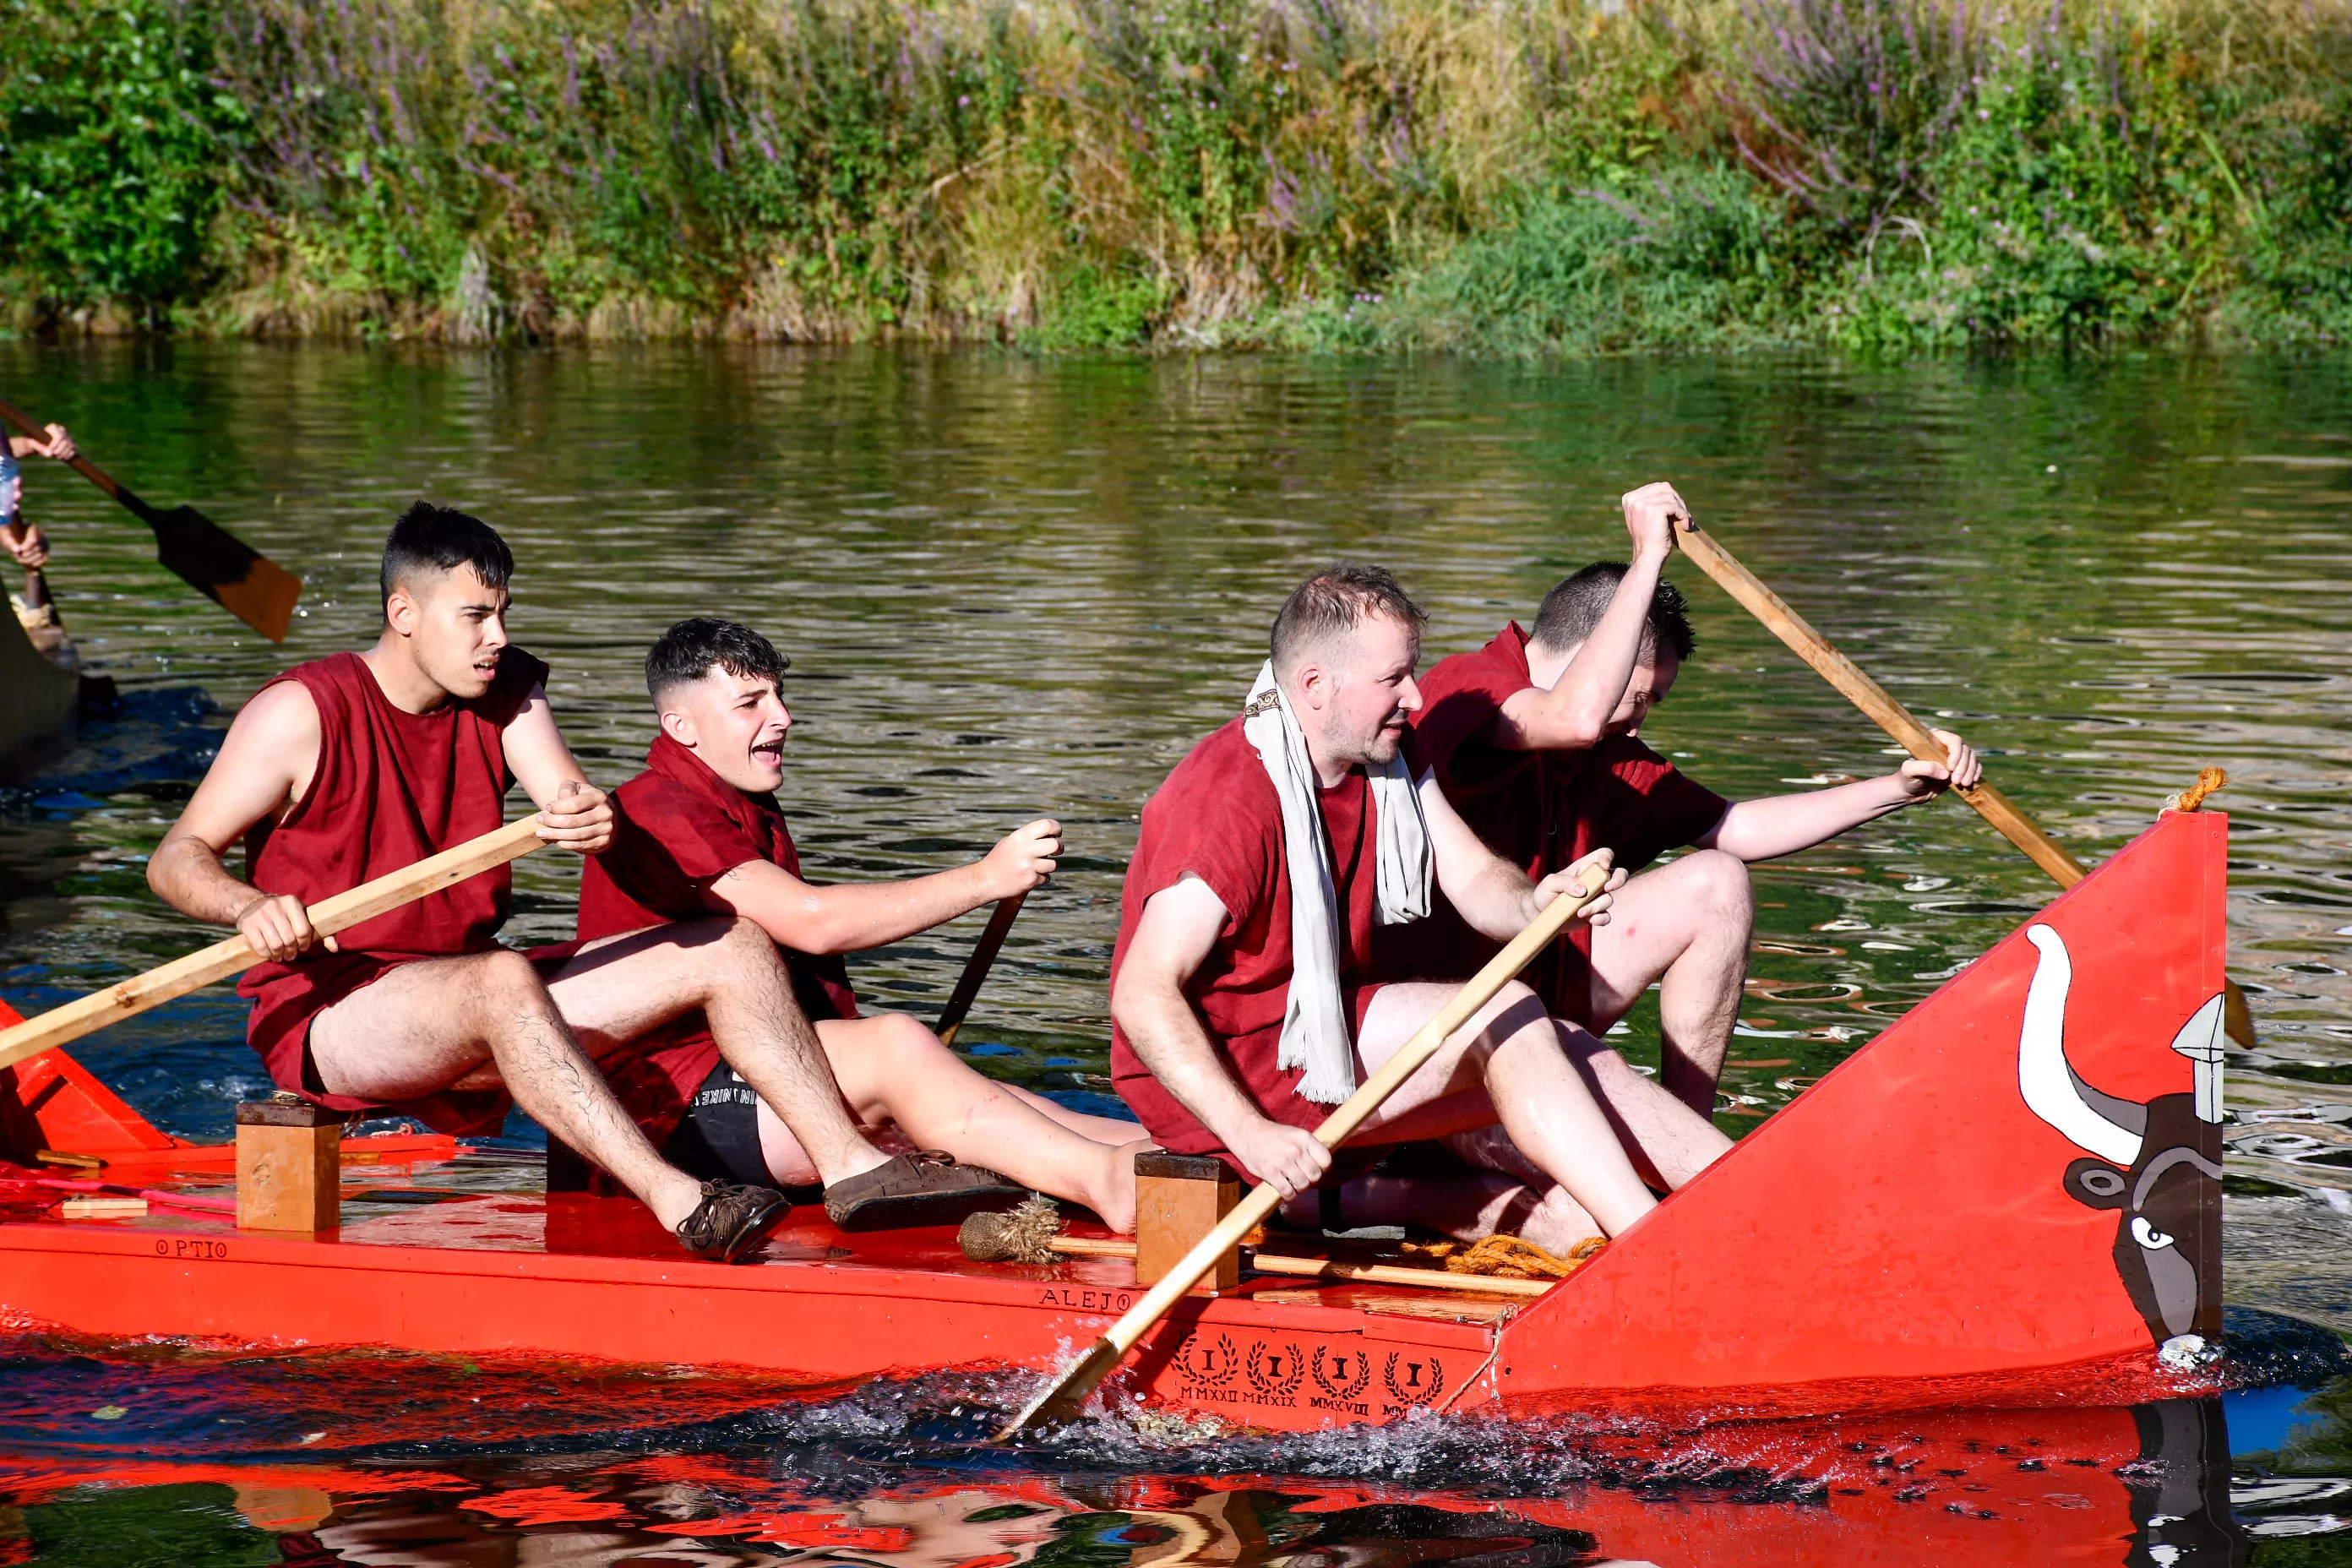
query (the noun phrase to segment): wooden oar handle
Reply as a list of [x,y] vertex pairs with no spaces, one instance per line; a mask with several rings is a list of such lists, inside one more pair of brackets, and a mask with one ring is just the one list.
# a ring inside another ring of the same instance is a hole
[[[126,494],[117,481],[78,453],[68,464],[112,498],[121,500]],[[47,430],[28,416],[4,401],[0,401],[0,418],[27,436],[38,439],[47,439]]]
[[[131,979],[82,997],[0,1032],[0,1068],[26,1059],[251,967],[261,958],[242,933]],[[534,815],[313,905],[308,910],[313,926],[322,939],[531,852],[544,843],[537,836],[541,819]]]
[[[1337,1148],[1415,1071],[1564,930],[1568,922],[1600,896],[1608,873],[1591,869],[1583,875],[1584,892],[1559,895],[1433,1016],[1414,1035],[1317,1129],[1313,1136],[1328,1148]],[[1087,1394],[1244,1234],[1264,1221],[1282,1200],[1279,1189],[1265,1182],[1254,1188],[1092,1346],[1085,1357],[998,1432],[999,1439],[1011,1437],[1041,1415],[1072,1415]]]
[[934,1030],[943,1043],[951,1045],[987,977],[1009,931],[1020,913],[1028,895],[1025,891],[998,901]]
[[[1720,587],[1758,618],[1787,646],[1915,757],[1942,763],[1947,755],[1926,727],[1855,663],[1840,651],[1709,535],[1701,531],[1675,532],[1675,543]],[[1991,785],[1982,784],[1956,792],[2062,887],[2071,887],[2085,874],[2085,868]]]

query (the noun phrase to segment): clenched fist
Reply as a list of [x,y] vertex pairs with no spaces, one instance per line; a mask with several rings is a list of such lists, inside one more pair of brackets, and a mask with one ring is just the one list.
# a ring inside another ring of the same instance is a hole
[[1039,819],[1021,827],[1000,841],[979,865],[992,900],[1010,898],[1031,891],[1053,874],[1063,849],[1060,824],[1053,819]]
[[291,895],[263,895],[238,913],[235,923],[241,935],[264,960],[289,963],[319,939],[302,900]]
[[599,855],[612,843],[614,816],[606,793],[576,781],[567,781],[561,788],[557,800],[541,809],[538,837],[583,855]]
[[1662,481],[1647,484],[1620,498],[1635,559],[1671,553],[1676,525],[1685,531],[1696,531],[1696,524],[1689,508],[1672,485]]
[[1933,729],[1929,734],[1945,749],[1945,762],[1939,763],[1916,758],[1904,762],[1899,772],[1904,789],[1915,798],[1923,798],[1949,787],[1972,788],[1981,780],[1981,763],[1972,747],[1955,732]]

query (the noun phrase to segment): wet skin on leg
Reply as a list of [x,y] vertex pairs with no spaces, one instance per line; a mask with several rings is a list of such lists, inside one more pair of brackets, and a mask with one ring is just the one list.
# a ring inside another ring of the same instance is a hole
[[1675,1098],[1702,1117],[1712,1117],[1715,1095],[1744,991],[1754,906],[1746,864],[1731,854],[1713,849],[1694,851],[1634,878],[1616,893],[1611,921],[1592,929],[1590,1009],[1593,1034],[1605,1034],[1654,982],[1661,986],[1662,1083]]
[[[1654,1200],[1633,1167],[1607,1117],[1561,1045],[1560,1036],[1533,994],[1516,982],[1505,986],[1366,1121],[1355,1142],[1384,1144],[1440,1137],[1500,1122],[1515,1144],[1613,1237],[1654,1207]],[[1366,1014],[1357,1047],[1360,1075],[1378,1070],[1459,988],[1454,985],[1417,984],[1382,987]]]

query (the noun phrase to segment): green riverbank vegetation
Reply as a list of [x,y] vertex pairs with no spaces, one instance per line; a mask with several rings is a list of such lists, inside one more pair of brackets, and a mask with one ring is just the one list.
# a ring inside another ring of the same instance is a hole
[[891,338],[1011,342],[1041,351],[1124,345],[1555,353],[1806,346],[1893,353],[1961,347],[2328,342],[2352,333],[2352,0],[0,0],[0,313],[21,333],[149,331],[476,342],[689,336],[805,341]]

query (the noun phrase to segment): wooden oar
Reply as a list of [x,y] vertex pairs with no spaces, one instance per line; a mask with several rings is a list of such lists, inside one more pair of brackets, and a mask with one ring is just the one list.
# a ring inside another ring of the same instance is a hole
[[[1944,750],[1920,722],[1862,668],[1834,647],[1710,535],[1695,530],[1675,532],[1675,542],[1710,578],[1914,757],[1939,763],[1946,761]],[[2064,889],[2087,874],[2084,867],[1989,783],[1956,792]],[[2240,987],[2225,979],[2225,1029],[2232,1040],[2250,1049],[2256,1044],[2251,1016]]]
[[[82,997],[0,1032],[0,1068],[72,1041],[252,966],[261,958],[241,933],[126,981]],[[536,836],[541,818],[533,815],[311,906],[309,914],[320,940],[534,851],[545,843]]]
[[[1066,1422],[1076,1415],[1087,1397],[1135,1346],[1243,1236],[1267,1217],[1282,1199],[1278,1188],[1263,1183],[1247,1194],[1071,1368],[996,1433],[1003,1442],[1036,1422]],[[1582,894],[1562,893],[1454,995],[1411,1039],[1312,1133],[1327,1148],[1336,1149],[1458,1029],[1556,938],[1574,916],[1597,898],[1606,873],[1587,872]]]
[[[271,641],[283,642],[302,588],[300,580],[234,537],[186,503],[166,510],[157,509],[78,454],[68,464],[148,525],[156,537],[158,561]],[[0,401],[0,418],[29,436],[41,438],[47,432],[26,414]]]
[[1024,892],[998,901],[934,1030],[941,1041],[951,1046],[1028,895]]

